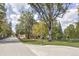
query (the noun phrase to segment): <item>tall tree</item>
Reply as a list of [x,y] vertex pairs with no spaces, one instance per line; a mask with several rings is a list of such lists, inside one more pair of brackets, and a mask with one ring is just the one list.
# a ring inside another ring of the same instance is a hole
[[52,35],[53,33],[52,37],[57,40],[61,40],[63,36],[63,34],[60,22],[54,21],[53,28],[52,33],[53,31]]
[[21,14],[20,21],[19,19],[20,23],[19,26],[18,26],[21,33],[23,33],[27,35],[25,36],[29,39],[32,33],[32,27],[34,23],[35,22],[33,18],[33,14],[29,12],[24,12]]
[[16,34],[25,34],[25,26],[23,24],[25,23],[19,23],[21,24],[17,24],[16,27]]
[[33,35],[34,35],[42,39],[43,39],[44,37],[45,39],[48,34],[48,30],[46,25],[45,22],[41,21],[37,22],[37,23],[33,25],[32,30]]
[[76,24],[76,29],[75,27],[76,35],[76,36],[74,37],[79,38],[79,20]]
[[7,22],[6,16],[6,12],[5,3],[0,3],[0,39],[2,37],[6,37],[11,35],[11,32],[9,24]]
[[60,22],[57,22],[56,20],[52,22],[55,22],[53,24],[52,31],[52,35],[53,39],[57,40],[61,40],[63,36],[62,28]]
[[0,3],[0,20],[3,20],[5,18],[6,14],[5,4],[4,3]]
[[73,24],[70,24],[64,31],[65,37],[68,38],[75,38],[75,29]]
[[11,32],[12,32],[10,28],[9,24],[6,24],[8,23],[4,21],[1,25],[0,28],[1,29],[0,34],[1,37],[6,37],[11,36]]
[[58,32],[59,34],[58,39],[62,40],[61,39],[63,38],[63,34],[61,24],[59,21],[58,26]]
[[75,28],[76,32],[76,38],[79,38],[79,4],[77,8],[77,9],[78,21],[77,23],[76,21],[76,30]]
[[1,25],[4,21],[5,15],[5,4],[4,3],[0,3],[0,23]]
[[55,21],[57,17],[62,17],[66,12],[66,11],[68,8],[70,4],[68,3],[41,3],[43,4],[39,3],[30,3],[31,7],[41,16],[47,25],[48,27],[49,39],[47,40],[51,41],[52,39],[52,28],[53,24],[52,26],[54,19]]
[[4,21],[5,16],[4,18],[5,15],[5,4],[4,3],[0,3],[0,36],[1,38],[1,33],[3,29],[2,28]]

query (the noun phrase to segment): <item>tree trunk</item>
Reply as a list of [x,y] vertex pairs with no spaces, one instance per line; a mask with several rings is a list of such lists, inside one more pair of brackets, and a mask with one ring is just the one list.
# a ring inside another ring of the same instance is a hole
[[53,21],[52,17],[51,6],[52,5],[47,5],[49,6],[48,9],[49,12],[48,13],[49,17],[48,18],[49,22],[48,27],[48,37],[49,35],[48,40],[49,42],[52,41],[52,19]]
[[28,34],[27,38],[30,39],[30,34]]
[[48,28],[48,41],[52,41],[52,30],[51,23],[50,21]]

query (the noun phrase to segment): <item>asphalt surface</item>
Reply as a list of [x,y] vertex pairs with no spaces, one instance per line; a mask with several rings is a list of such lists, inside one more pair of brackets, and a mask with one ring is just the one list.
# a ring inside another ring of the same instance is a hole
[[50,45],[35,45],[29,44],[25,44],[21,42],[15,37],[8,37],[10,38],[5,38],[7,39],[0,40],[0,56],[79,56],[79,48],[66,46],[62,46]]
[[79,56],[79,48],[66,46],[62,46],[52,45],[29,45],[31,46],[27,45],[33,52],[39,56]]
[[28,47],[23,45],[16,37],[11,37],[9,38],[5,38],[7,39],[0,40],[0,56],[35,56],[37,55],[33,53]]

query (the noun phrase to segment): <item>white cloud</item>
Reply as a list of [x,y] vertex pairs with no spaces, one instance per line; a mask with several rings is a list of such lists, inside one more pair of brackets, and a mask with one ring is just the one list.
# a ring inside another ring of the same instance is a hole
[[12,29],[15,33],[15,29],[17,22],[18,24],[18,20],[20,16],[21,15],[12,14],[10,15],[10,19],[12,23]]
[[19,23],[18,20],[20,16],[19,8],[23,6],[25,4],[18,3],[20,4],[14,3],[8,3],[10,4],[6,4],[7,12],[7,18],[9,23],[11,20],[12,24],[12,28],[14,32],[15,30],[16,24]]
[[75,24],[73,23],[77,22],[78,18],[77,20],[77,9],[69,9],[63,17],[64,18],[57,18],[57,21],[58,19],[61,23],[62,28],[63,30],[70,24]]
[[38,19],[38,15],[36,13],[34,16],[35,21],[36,20]]
[[19,19],[20,15],[18,14],[19,15],[13,14],[11,14],[10,17],[11,18],[14,20],[15,20]]
[[17,8],[18,7],[17,4],[9,4],[12,6],[12,10],[17,14],[19,14],[20,13]]

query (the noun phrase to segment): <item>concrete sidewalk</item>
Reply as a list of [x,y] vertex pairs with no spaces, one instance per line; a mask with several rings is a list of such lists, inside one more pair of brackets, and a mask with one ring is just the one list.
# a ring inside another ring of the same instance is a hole
[[79,48],[71,47],[66,46],[62,46],[48,45],[30,45],[26,44],[26,46],[32,50],[32,53],[33,51],[36,55],[41,56],[79,56]]

